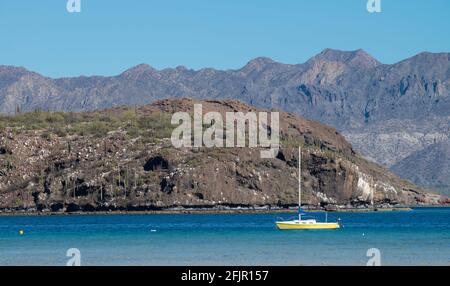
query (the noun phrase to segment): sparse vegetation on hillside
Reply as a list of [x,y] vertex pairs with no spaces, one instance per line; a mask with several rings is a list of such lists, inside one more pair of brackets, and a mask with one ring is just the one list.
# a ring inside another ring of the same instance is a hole
[[[380,167],[366,161],[353,152],[350,144],[332,128],[283,113],[280,116],[281,147],[275,159],[261,159],[259,149],[245,148],[174,148],[168,139],[174,127],[170,123],[172,113],[180,111],[190,112],[195,101],[189,99],[165,101],[138,108],[121,107],[108,110],[87,113],[35,112],[0,117],[0,124],[4,129],[0,131],[0,211],[35,211],[58,212],[124,210],[150,210],[179,207],[265,206],[284,207],[297,204],[297,169],[298,159],[297,146],[303,145],[303,175],[305,204],[313,206],[332,204],[343,205],[368,203],[363,191],[358,186],[358,180],[362,174],[376,194],[376,202],[381,204],[416,203],[438,204],[444,199],[436,195],[428,194],[408,183],[404,182]],[[206,110],[218,110],[223,113],[232,110],[252,110],[248,106],[236,101],[201,101]]]
[[152,140],[156,138],[166,138],[170,137],[172,127],[170,123],[170,116],[162,113],[156,114],[144,115],[131,108],[126,108],[118,111],[110,112],[73,113],[37,111],[25,113],[21,113],[13,116],[0,116],[0,129],[10,128],[16,132],[23,130],[42,130],[46,131],[42,135],[43,138],[49,138],[54,135],[58,137],[64,137],[71,135],[103,137],[109,132],[114,131],[123,131],[131,138],[141,137],[145,140]]

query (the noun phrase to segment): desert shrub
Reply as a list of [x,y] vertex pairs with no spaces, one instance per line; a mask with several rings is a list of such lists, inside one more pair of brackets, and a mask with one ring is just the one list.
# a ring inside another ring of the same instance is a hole
[[5,172],[9,172],[15,169],[15,166],[13,162],[11,157],[9,155],[3,162],[3,169],[7,171]]
[[128,109],[127,110],[121,113],[120,118],[122,122],[128,122],[135,121],[137,120],[137,116],[135,111],[136,110]]
[[24,204],[23,200],[19,198],[16,198],[13,205],[14,208],[19,208],[23,206]]
[[76,134],[80,136],[83,136],[87,134],[86,129],[86,128],[85,124],[79,123],[71,125],[68,129],[68,133],[74,135],[72,134]]
[[104,137],[110,130],[107,124],[103,122],[97,121],[93,121],[95,122],[89,123],[86,126],[86,127],[87,134],[94,135],[92,136],[99,137]]
[[141,117],[138,120],[138,124],[139,128],[149,131],[146,136],[162,139],[160,138],[170,138],[171,134],[173,130],[173,126],[171,124],[171,116],[163,114]]
[[128,137],[133,138],[135,138],[141,136],[142,132],[140,128],[137,126],[132,124],[128,124],[125,129],[127,133]]
[[53,133],[59,137],[66,137],[67,135],[66,129],[63,127],[56,127],[53,129]]
[[54,113],[44,113],[45,122],[49,123],[50,125],[61,124],[65,124],[66,122],[66,116],[64,113],[60,112],[56,112]]
[[45,131],[41,134],[41,138],[45,139],[46,140],[51,140],[51,133],[49,131]]

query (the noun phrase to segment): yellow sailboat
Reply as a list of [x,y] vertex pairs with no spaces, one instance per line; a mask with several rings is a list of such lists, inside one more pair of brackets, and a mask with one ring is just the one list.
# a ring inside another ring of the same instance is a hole
[[299,178],[298,180],[299,196],[298,219],[287,221],[277,221],[276,224],[277,228],[281,230],[315,230],[336,229],[340,228],[340,222],[328,222],[328,219],[326,219],[326,222],[318,222],[314,219],[301,219],[305,214],[301,207],[301,149],[299,146],[299,160],[298,158],[299,165],[298,170],[299,168]]

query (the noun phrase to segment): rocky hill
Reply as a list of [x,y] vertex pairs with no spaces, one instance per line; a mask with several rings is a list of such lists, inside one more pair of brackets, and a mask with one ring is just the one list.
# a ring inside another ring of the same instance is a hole
[[[80,113],[42,112],[22,113],[12,117],[0,117],[0,211],[60,212],[125,210],[130,211],[159,210],[178,208],[286,207],[297,204],[297,146],[303,145],[303,167],[302,174],[305,204],[314,207],[349,207],[368,205],[373,198],[376,205],[414,204],[449,204],[448,198],[426,192],[415,186],[398,178],[381,167],[358,156],[344,138],[335,129],[285,113],[280,114],[281,141],[282,147],[275,159],[261,159],[259,150],[247,148],[173,148],[169,139],[173,128],[170,122],[171,114],[176,111],[192,111],[195,101],[188,99],[159,101],[153,104],[137,108],[120,107],[101,111]],[[250,111],[256,109],[236,101],[210,101],[202,101],[204,111]]]
[[[433,189],[439,190],[446,195],[450,195],[450,141],[443,141],[445,142],[436,143],[412,154],[406,158],[396,163],[392,168],[392,170],[415,183],[427,186]],[[416,170],[423,170],[420,172],[414,171]]]
[[[343,133],[359,152],[388,168],[414,153],[433,144],[448,140],[450,132],[450,53],[422,53],[398,63],[390,65],[382,64],[362,50],[348,52],[326,49],[305,63],[292,65],[279,63],[267,58],[256,58],[240,69],[223,71],[212,69],[192,70],[182,67],[171,69],[157,70],[147,65],[139,65],[113,77],[86,77],[51,79],[21,68],[0,66],[0,112],[12,114],[18,109],[23,111],[44,110],[73,111],[86,111],[124,105],[130,106],[147,104],[164,98],[235,99],[260,108],[276,108],[333,126]],[[424,185],[434,185],[431,180]]]

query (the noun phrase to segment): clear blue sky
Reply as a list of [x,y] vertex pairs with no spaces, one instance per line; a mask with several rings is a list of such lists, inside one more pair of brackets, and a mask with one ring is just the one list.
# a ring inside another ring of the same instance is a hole
[[82,13],[69,15],[66,10],[66,0],[0,0],[0,64],[22,66],[45,75],[54,77],[84,75],[115,75],[130,67],[140,63],[147,63],[159,69],[181,65],[195,69],[210,67],[222,69],[233,69],[241,67],[252,58],[265,56],[284,63],[301,63],[325,48],[352,50],[362,48],[384,63],[393,63],[423,51],[450,52],[450,0],[382,0],[382,14],[369,14],[366,9],[366,0],[82,0]]

